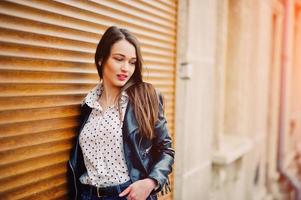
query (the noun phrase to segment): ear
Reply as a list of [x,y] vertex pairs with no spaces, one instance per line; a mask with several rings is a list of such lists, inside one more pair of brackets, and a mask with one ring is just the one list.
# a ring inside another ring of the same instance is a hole
[[100,59],[98,62],[99,66],[101,66],[102,62]]

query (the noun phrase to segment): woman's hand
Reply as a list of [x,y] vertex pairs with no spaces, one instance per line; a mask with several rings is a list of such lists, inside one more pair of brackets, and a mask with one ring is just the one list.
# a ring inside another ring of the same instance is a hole
[[121,197],[128,195],[127,196],[127,200],[146,200],[146,199],[154,188],[156,187],[156,183],[153,179],[148,178],[141,180],[140,180],[133,183],[118,195]]

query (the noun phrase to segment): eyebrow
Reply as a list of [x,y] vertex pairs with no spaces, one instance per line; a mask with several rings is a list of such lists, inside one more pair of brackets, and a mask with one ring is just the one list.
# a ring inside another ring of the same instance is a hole
[[[111,55],[120,55],[120,56],[124,57],[126,56],[120,53],[114,53]],[[136,57],[132,57],[131,59],[136,59]]]

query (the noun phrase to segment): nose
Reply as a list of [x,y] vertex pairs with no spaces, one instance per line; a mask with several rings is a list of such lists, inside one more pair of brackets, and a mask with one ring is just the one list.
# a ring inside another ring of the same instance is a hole
[[129,64],[126,62],[121,66],[121,70],[125,72],[127,72],[129,69]]

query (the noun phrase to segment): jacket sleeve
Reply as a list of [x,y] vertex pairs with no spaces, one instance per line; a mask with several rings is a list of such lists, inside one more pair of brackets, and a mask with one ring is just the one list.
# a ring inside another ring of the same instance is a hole
[[174,162],[174,155],[175,153],[173,148],[172,147],[172,141],[167,128],[167,122],[164,116],[163,101],[163,97],[158,91],[159,107],[158,119],[155,126],[155,132],[156,136],[153,140],[153,146],[155,149],[155,155],[154,164],[148,176],[149,178],[153,179],[158,183],[157,187],[154,192],[158,192],[162,190],[164,185],[168,179],[168,174],[170,174],[172,170],[172,166]]

